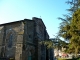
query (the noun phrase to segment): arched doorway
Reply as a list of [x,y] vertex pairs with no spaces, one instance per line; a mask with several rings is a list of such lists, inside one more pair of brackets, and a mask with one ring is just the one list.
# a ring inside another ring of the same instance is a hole
[[31,51],[29,51],[28,60],[32,60],[32,55]]

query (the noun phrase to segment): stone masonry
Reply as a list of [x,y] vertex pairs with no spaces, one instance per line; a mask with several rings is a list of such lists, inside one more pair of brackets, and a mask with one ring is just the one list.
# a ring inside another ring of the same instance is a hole
[[49,52],[46,50],[46,46],[39,44],[39,42],[45,40],[49,39],[49,36],[46,30],[46,28],[41,18],[39,18],[33,17],[32,20],[28,19],[26,19],[18,21],[8,23],[2,24],[0,26],[0,58],[5,58],[17,60],[50,60],[48,59],[47,58],[48,55],[45,55]]

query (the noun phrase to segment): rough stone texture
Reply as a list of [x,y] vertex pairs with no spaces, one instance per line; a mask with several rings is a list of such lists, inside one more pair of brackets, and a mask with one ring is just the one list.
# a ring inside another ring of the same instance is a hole
[[[1,49],[0,49],[0,54],[2,57],[7,57],[7,58],[15,58],[16,60],[21,60],[16,58],[17,58],[20,58],[20,55],[19,54],[22,54],[23,34],[24,34],[23,32],[24,32],[24,28],[23,27],[25,26],[23,24],[22,22],[17,22],[17,23],[10,23],[10,24],[6,24],[3,26],[3,28],[1,28],[2,26],[0,26],[0,31],[2,32],[0,33],[0,42],[2,42],[2,43],[0,43],[0,47]],[[20,53],[17,55],[17,52],[16,51],[18,51]],[[15,56],[17,55],[17,58]],[[20,45],[20,47],[18,45]],[[3,52],[1,53],[1,52]],[[4,39],[3,39],[4,38]],[[18,47],[17,46],[18,46]],[[17,48],[16,47],[17,47]]]
[[[29,58],[29,51],[31,53],[32,59],[32,60],[35,59],[35,54],[34,56],[35,50],[35,45],[34,47],[35,43],[33,42],[34,40],[34,21],[32,20],[25,20],[24,33],[24,37],[23,46],[24,44],[23,48],[24,46],[23,53],[23,60],[27,59],[28,60]],[[33,53],[33,51],[34,51],[34,52]],[[26,53],[25,54],[25,52],[26,52]],[[24,56],[25,55],[27,56]]]
[[4,24],[0,25],[0,57],[14,58],[16,60],[29,60],[31,57],[31,60],[46,60],[48,55],[45,55],[50,52],[48,50],[47,52],[46,46],[39,44],[39,42],[45,40],[49,39],[49,36],[46,30],[46,28],[42,20],[42,19],[34,17],[34,18],[31,19],[33,20],[27,19],[25,19],[20,21]]
[[16,51],[15,56],[15,60],[22,60],[22,44],[16,44]]
[[3,36],[4,34],[4,26],[1,26],[0,29],[0,57],[2,53],[1,51],[2,47]]
[[33,20],[34,20],[36,25],[35,28],[36,33],[35,37],[37,37],[38,43],[38,59],[36,60],[46,60],[46,47],[39,44],[39,42],[45,40],[49,39],[49,36],[46,31],[46,28],[42,20],[43,19],[35,18],[34,16]]
[[24,25],[21,21],[21,25],[20,25],[17,37],[16,47],[15,60],[22,60],[22,51],[23,43],[23,39],[24,29]]

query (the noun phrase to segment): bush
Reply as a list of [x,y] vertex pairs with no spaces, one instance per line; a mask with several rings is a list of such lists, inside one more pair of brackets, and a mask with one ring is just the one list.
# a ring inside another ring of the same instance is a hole
[[80,58],[78,59],[76,60],[80,60]]

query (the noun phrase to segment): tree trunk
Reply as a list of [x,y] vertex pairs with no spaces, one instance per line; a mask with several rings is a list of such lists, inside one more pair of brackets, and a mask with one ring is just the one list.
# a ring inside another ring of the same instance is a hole
[[78,47],[75,47],[75,57],[77,57],[78,49]]

